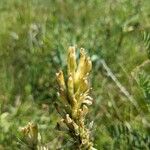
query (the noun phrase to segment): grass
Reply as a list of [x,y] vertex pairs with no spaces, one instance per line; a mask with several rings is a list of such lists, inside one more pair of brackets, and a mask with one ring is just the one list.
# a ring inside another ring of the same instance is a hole
[[[61,68],[66,71],[66,49],[71,45],[77,45],[77,48],[84,47],[91,58],[93,63],[93,70],[90,77],[91,84],[93,88],[92,95],[94,102],[90,109],[87,122],[91,125],[93,120],[92,132],[95,148],[107,150],[112,149],[147,149],[150,145],[150,136],[149,138],[150,128],[149,123],[150,113],[149,76],[150,72],[147,51],[148,40],[144,40],[143,33],[149,34],[150,28],[149,16],[150,4],[149,0],[106,0],[85,0],[81,1],[65,0],[28,0],[24,1],[16,0],[1,0],[0,5],[0,98],[0,149],[5,150],[19,149],[20,136],[18,132],[19,127],[24,126],[30,121],[38,124],[39,131],[42,139],[41,143],[49,145],[49,149],[70,149],[72,140],[65,134],[54,130],[56,124],[59,118],[53,104],[56,100],[56,92],[57,90],[55,73]],[[129,94],[129,96],[125,95],[121,91],[106,70],[102,64],[102,59],[121,85]],[[137,102],[136,107],[130,101],[130,96]]]

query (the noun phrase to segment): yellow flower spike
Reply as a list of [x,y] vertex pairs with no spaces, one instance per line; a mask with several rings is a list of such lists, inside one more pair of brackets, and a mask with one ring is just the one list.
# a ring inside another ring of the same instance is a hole
[[73,77],[74,80],[74,76],[77,64],[76,63],[76,59],[75,48],[76,47],[72,46],[70,48],[69,46],[68,53],[68,74],[70,74],[71,73]]
[[92,100],[90,96],[89,95],[90,88],[88,80],[89,74],[92,68],[92,63],[89,56],[88,58],[83,48],[81,48],[80,53],[80,58],[77,67],[76,60],[75,47],[69,47],[68,51],[68,55],[67,64],[68,62],[67,75],[68,77],[66,82],[65,83],[64,77],[62,71],[57,74],[57,79],[59,86],[59,96],[64,100],[62,101],[66,101],[65,105],[61,106],[58,112],[61,114],[61,112],[65,113],[61,117],[64,119],[63,121],[67,128],[68,128],[69,132],[67,132],[74,140],[75,138],[75,143],[73,149],[86,150],[92,150],[93,148],[93,144],[90,138],[90,134],[88,129],[86,127],[85,123],[86,115],[88,112],[88,107],[85,105],[90,105],[92,104]]

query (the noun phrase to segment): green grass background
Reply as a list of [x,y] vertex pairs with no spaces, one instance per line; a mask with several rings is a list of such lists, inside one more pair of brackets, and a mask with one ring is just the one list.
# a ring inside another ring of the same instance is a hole
[[[148,0],[59,0],[0,0],[0,149],[5,150],[17,150],[19,141],[18,128],[25,125],[30,121],[36,122],[38,124],[43,144],[50,144],[50,149],[54,150],[58,148],[66,150],[70,148],[71,139],[58,131],[54,130],[56,123],[60,118],[54,108],[53,104],[57,99],[56,95],[57,89],[55,74],[60,68],[66,69],[66,60],[67,48],[71,45],[77,45],[78,53],[80,47],[84,47],[91,58],[93,62],[93,70],[91,74],[92,95],[94,99],[93,105],[90,108],[87,124],[93,121],[92,134],[95,147],[99,150],[148,150],[150,146],[150,127],[149,123],[150,113],[150,63],[136,69],[139,65],[148,60],[147,51],[143,37],[144,32],[149,33],[150,29],[150,1]],[[107,74],[100,62],[103,58],[111,70],[125,88],[134,98],[138,104],[138,110],[121,91]],[[137,75],[132,76],[132,72]]]

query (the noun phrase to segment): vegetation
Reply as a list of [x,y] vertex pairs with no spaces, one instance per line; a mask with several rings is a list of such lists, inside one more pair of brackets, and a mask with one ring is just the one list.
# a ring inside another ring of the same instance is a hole
[[[58,98],[57,93],[60,89],[60,85],[57,87],[56,74],[60,68],[63,70],[65,81],[67,81],[68,74],[66,59],[68,46],[75,46],[77,50],[77,60],[79,57],[79,48],[84,47],[87,54],[91,57],[92,63],[92,71],[88,80],[92,86],[90,93],[93,98],[93,103],[89,108],[89,112],[86,116],[85,124],[85,128],[91,131],[89,141],[90,145],[99,150],[114,150],[118,149],[129,150],[148,150],[150,146],[150,63],[150,27],[149,16],[150,4],[149,0],[85,0],[81,1],[65,0],[28,0],[24,1],[18,0],[1,0],[0,3],[0,97],[0,149],[5,150],[36,149],[73,149],[77,141],[68,136],[68,132],[58,131],[57,129],[63,128],[59,126],[60,116],[57,112],[55,107],[61,102]],[[66,110],[65,107],[60,110]],[[70,114],[76,118],[71,112]]]

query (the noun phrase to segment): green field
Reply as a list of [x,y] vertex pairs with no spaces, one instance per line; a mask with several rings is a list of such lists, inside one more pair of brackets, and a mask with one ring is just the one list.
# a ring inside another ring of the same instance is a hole
[[57,131],[55,127],[60,117],[55,109],[54,104],[57,100],[57,94],[56,73],[60,68],[66,71],[67,50],[69,46],[76,45],[78,54],[81,47],[85,47],[86,53],[92,58],[92,71],[90,77],[90,82],[92,87],[91,94],[93,98],[93,105],[89,106],[90,111],[87,117],[87,126],[93,124],[91,131],[94,147],[98,150],[149,150],[150,144],[150,0],[59,0],[0,0],[0,150],[20,150],[23,143],[19,133],[19,128],[25,126],[29,122],[33,122],[38,124],[40,138],[43,145],[48,145],[49,150],[71,150],[73,140],[63,132]]

